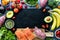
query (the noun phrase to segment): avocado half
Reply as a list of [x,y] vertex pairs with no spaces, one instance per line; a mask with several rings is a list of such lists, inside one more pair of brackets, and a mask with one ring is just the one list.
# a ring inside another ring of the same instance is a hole
[[50,16],[48,16],[44,18],[44,20],[47,24],[48,23],[52,22],[52,17]]
[[8,18],[12,18],[14,14],[14,12],[12,11],[8,11],[6,14],[7,19]]

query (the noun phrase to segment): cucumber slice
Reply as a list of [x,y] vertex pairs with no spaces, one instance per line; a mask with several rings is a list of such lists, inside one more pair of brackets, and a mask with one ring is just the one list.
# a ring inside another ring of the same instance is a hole
[[13,20],[9,19],[7,20],[6,20],[5,24],[6,28],[11,29],[13,28],[15,24]]

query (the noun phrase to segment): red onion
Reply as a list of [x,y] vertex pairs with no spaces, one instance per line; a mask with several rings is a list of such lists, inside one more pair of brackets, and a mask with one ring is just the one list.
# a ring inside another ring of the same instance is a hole
[[40,0],[40,6],[43,7],[46,5],[47,1],[48,0]]
[[4,15],[0,17],[0,26],[4,23],[5,19],[5,15]]
[[35,26],[34,32],[38,38],[45,39],[46,36],[44,32],[41,31],[41,29],[39,29],[36,27]]

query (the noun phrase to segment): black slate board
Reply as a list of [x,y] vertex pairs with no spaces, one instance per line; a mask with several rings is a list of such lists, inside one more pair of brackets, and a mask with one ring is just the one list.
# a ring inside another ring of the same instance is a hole
[[38,26],[40,29],[42,24],[47,24],[44,22],[44,18],[50,14],[47,12],[43,13],[42,10],[43,9],[25,9],[21,11],[16,15],[16,19],[14,20],[15,22],[15,27],[20,28],[26,28],[27,27],[34,28],[34,26]]

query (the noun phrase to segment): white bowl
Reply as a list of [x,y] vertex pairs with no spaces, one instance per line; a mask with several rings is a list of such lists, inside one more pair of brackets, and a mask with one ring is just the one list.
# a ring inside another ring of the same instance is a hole
[[58,39],[60,39],[60,38],[56,36],[56,32],[59,30],[60,30],[60,29],[58,29],[55,31],[55,37]]
[[36,4],[32,5],[27,3],[26,0],[23,0],[27,6],[36,6],[37,3],[38,5],[38,0],[37,0]]

